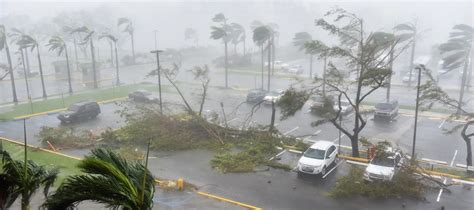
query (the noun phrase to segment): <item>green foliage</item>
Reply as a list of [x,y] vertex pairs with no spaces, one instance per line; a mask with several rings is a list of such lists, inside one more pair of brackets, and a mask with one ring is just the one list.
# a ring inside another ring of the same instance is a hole
[[286,119],[289,117],[294,115],[297,111],[301,109],[309,98],[310,94],[309,95],[308,91],[302,90],[300,91],[293,88],[289,88],[285,93],[278,102],[277,105],[282,108],[281,109],[282,116],[281,117],[282,120]]
[[94,137],[90,131],[82,130],[77,131],[72,128],[68,127],[59,127],[55,128],[51,127],[43,126],[40,131],[38,135],[40,141],[43,145],[47,145],[47,142],[51,143],[54,147],[63,149],[68,148],[77,148],[86,147],[90,146],[94,144],[97,137]]
[[253,41],[254,41],[256,45],[261,46],[267,41],[271,38],[272,31],[271,30],[268,26],[259,26],[253,30]]

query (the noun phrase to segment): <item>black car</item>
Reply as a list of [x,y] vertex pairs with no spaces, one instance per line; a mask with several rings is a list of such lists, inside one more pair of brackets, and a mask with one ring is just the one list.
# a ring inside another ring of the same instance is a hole
[[155,95],[150,92],[143,90],[138,90],[133,92],[128,95],[129,99],[136,102],[143,102],[147,103],[154,102],[159,102],[159,96]]
[[246,100],[248,101],[246,102],[261,102],[263,100],[267,93],[268,92],[262,89],[253,89],[248,92]]
[[398,116],[399,106],[399,105],[398,101],[391,101],[389,102],[385,102],[379,103],[375,105],[374,120],[380,119],[391,120]]
[[70,123],[77,122],[83,120],[91,119],[97,117],[97,115],[101,113],[100,105],[96,102],[90,101],[86,101],[88,102],[79,102],[71,105],[66,111],[61,113],[58,115],[58,119],[63,123]]

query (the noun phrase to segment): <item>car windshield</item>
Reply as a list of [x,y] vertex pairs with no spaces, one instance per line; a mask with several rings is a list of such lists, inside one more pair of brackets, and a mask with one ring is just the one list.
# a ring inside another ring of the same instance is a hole
[[371,164],[380,166],[389,167],[394,167],[395,165],[395,163],[393,159],[391,158],[386,157],[384,158],[377,158],[377,157],[372,160]]
[[80,106],[78,105],[71,105],[68,109],[68,111],[72,111],[75,112],[79,110]]
[[325,150],[323,150],[310,148],[304,152],[303,156],[306,157],[316,159],[322,159],[320,160],[324,159]]
[[380,104],[376,104],[375,108],[378,109],[383,109],[381,110],[390,109],[392,108],[392,105],[389,103],[378,103]]

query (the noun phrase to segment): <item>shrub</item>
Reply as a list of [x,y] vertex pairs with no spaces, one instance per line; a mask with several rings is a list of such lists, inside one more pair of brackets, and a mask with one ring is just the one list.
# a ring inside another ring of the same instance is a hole
[[48,142],[58,149],[75,148],[79,148],[91,146],[95,144],[96,137],[89,131],[85,131],[83,130],[79,131],[75,131],[74,129],[66,127],[53,128],[51,127],[43,126],[40,131],[38,135],[40,141],[43,145],[47,145]]

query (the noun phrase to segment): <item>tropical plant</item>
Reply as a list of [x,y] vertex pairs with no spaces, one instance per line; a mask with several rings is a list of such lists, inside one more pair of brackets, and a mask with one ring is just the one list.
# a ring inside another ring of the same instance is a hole
[[[296,33],[293,39],[293,42],[294,46],[298,47],[300,51],[305,50],[305,54],[309,54],[310,60],[310,68],[309,77],[312,78],[313,66],[313,56],[316,52],[314,50],[310,50],[313,48],[307,48],[307,47],[312,40],[312,35],[307,32],[300,32]],[[326,65],[324,66],[323,74],[325,74],[325,71]],[[326,61],[324,63],[326,64]]]
[[[19,46],[19,51],[21,54],[22,59],[21,61],[23,65],[24,69],[27,73],[24,74],[26,75],[30,75],[31,73],[29,59],[29,55],[28,50]],[[26,33],[23,31],[19,29],[15,28],[11,28],[11,32],[7,35],[11,38],[11,42],[16,44],[19,40],[21,40]]]
[[49,41],[48,47],[49,45],[49,51],[56,51],[58,56],[62,56],[60,55],[64,52],[66,60],[67,71],[68,83],[69,93],[71,94],[73,93],[71,77],[71,71],[69,62],[68,49],[66,43],[61,36],[53,36]]
[[245,55],[246,47],[246,37],[245,28],[241,25],[237,23],[231,23],[230,25],[232,29],[232,33],[231,35],[232,37],[231,41],[233,45],[234,43],[234,54],[236,54],[236,46],[240,43],[242,42],[243,44],[243,55]]
[[33,195],[43,186],[43,192],[45,197],[48,197],[48,193],[50,188],[54,183],[57,177],[58,171],[57,169],[48,170],[43,166],[38,165],[30,159],[26,162],[12,159],[8,152],[1,150],[0,152],[0,156],[2,156],[2,161],[0,179],[2,183],[0,191],[0,209],[8,209],[21,194],[21,208],[24,210],[30,209],[30,202]]
[[135,62],[135,58],[134,41],[134,28],[131,20],[123,17],[118,19],[118,22],[117,26],[119,27],[123,27],[122,32],[125,32],[129,34],[131,38],[132,56],[134,64]]
[[193,40],[194,43],[197,47],[198,45],[198,41],[199,39],[197,31],[193,28],[186,28],[184,33],[185,41],[189,40]]
[[210,71],[208,66],[206,65],[202,66],[204,67],[198,66],[192,67],[194,68],[190,70],[192,73],[194,77],[194,80],[196,80],[200,81],[203,92],[200,96],[200,105],[198,115],[201,116],[202,116],[202,112],[204,107],[205,100],[206,100],[209,83],[210,83],[209,72]]
[[117,43],[118,39],[114,36],[110,34],[104,34],[100,36],[99,35],[99,40],[103,38],[105,38],[107,39],[114,44],[115,57],[116,69],[116,84],[119,85],[120,83],[119,71],[118,58],[117,47]]
[[7,38],[7,33],[4,25],[0,25],[0,51],[4,49],[5,49],[6,55],[7,55],[8,67],[8,73],[10,76],[10,78],[12,89],[13,102],[15,103],[19,102],[18,101],[16,90],[15,80],[14,75],[12,62],[10,52],[8,45]]
[[447,42],[440,45],[439,50],[443,57],[443,68],[451,71],[460,67],[463,67],[459,99],[458,100],[458,112],[460,112],[464,99],[464,94],[466,86],[469,86],[470,79],[471,75],[468,76],[468,70],[471,71],[472,73],[472,68],[469,70],[469,65],[472,65],[472,59],[473,53],[472,44],[474,32],[474,28],[471,26],[463,24],[453,26],[453,30],[450,34],[450,38]]
[[23,34],[20,39],[18,39],[16,43],[20,48],[21,49],[26,49],[30,48],[31,52],[32,51],[36,48],[37,54],[38,63],[39,67],[40,78],[42,87],[42,92],[43,98],[46,98],[47,96],[46,89],[44,81],[44,77],[43,72],[41,59],[40,52],[39,44],[36,39],[35,40],[32,36],[25,34]]
[[[84,174],[71,176],[66,179],[51,196],[48,197],[44,205],[48,209],[53,210],[68,209],[72,208],[81,202],[89,200],[103,204],[110,208],[130,210],[138,209],[143,210],[151,210],[153,206],[153,197],[155,190],[154,185],[155,181],[151,173],[146,166],[137,161],[128,161],[123,158],[112,151],[108,149],[99,148],[91,151],[91,155],[85,157],[78,165],[78,166]],[[147,153],[146,159],[149,158]]]
[[231,33],[232,28],[227,24],[227,20],[225,16],[221,13],[217,13],[213,18],[213,22],[220,23],[220,25],[218,26],[211,26],[211,34],[210,38],[216,40],[220,40],[224,43],[225,51],[225,65],[224,63],[225,69],[225,87],[228,88],[228,42],[231,41],[232,37],[231,38],[232,31]]
[[[328,96],[322,95],[325,99],[331,101],[322,107],[318,107],[318,113],[322,113],[322,119],[312,123],[313,127],[326,123],[331,123],[351,140],[352,154],[355,158],[359,156],[359,135],[367,124],[364,113],[365,113],[361,106],[366,98],[378,89],[386,85],[386,79],[393,73],[389,67],[390,61],[390,54],[398,44],[398,41],[388,46],[391,47],[382,46],[379,41],[380,36],[376,33],[371,33],[367,36],[362,19],[355,15],[340,8],[336,8],[326,13],[325,17],[334,17],[334,24],[330,23],[326,19],[322,18],[315,21],[316,25],[327,31],[332,35],[338,36],[341,43],[337,46],[328,47],[320,41],[310,42],[313,44],[312,49],[317,50],[329,57],[336,57],[345,60],[345,67],[352,69],[348,73],[343,71],[341,68],[330,62],[326,80],[323,84],[327,84],[328,90],[335,96],[336,100],[331,100]],[[282,107],[281,111],[283,119],[293,115],[302,108],[311,95],[320,94],[319,89],[322,85],[318,77],[311,85],[302,84],[301,89],[293,88],[287,91],[280,101],[278,105]],[[351,126],[347,124],[341,126],[340,122],[342,114],[341,100],[348,101],[354,111],[354,119]],[[346,80],[344,75],[355,73],[356,82]]]
[[92,64],[93,82],[94,88],[98,88],[97,75],[96,64],[93,40],[94,40],[94,35],[95,31],[92,30],[85,26],[83,26],[74,29],[70,31],[70,34],[78,34],[83,33],[87,35],[85,36],[80,44],[81,45],[85,45],[88,43],[90,44],[91,56],[92,60]]
[[253,30],[253,40],[255,44],[261,48],[261,57],[262,65],[261,63],[262,71],[262,75],[261,73],[262,79],[262,90],[263,88],[263,84],[264,78],[263,80],[264,74],[264,50],[265,50],[264,46],[266,43],[266,49],[268,53],[268,79],[267,86],[269,91],[270,89],[270,84],[271,64],[271,48],[272,40],[271,42],[272,36],[272,30],[267,26],[263,25],[258,27]]
[[416,20],[412,23],[407,23],[399,24],[397,25],[393,28],[396,33],[396,38],[402,42],[407,41],[411,43],[411,51],[409,69],[409,80],[408,85],[411,86],[412,80],[412,74],[414,67],[414,60],[417,40],[418,36],[417,31],[417,22]]

